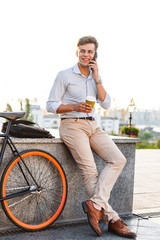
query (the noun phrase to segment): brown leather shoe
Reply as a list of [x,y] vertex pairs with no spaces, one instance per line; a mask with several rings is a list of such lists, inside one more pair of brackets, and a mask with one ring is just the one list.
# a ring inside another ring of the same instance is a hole
[[115,233],[120,236],[128,238],[132,238],[134,239],[136,238],[136,234],[130,230],[127,226],[123,221],[122,219],[118,219],[120,220],[115,221],[117,222],[111,223],[111,221],[109,222],[108,227],[108,231]]
[[90,224],[91,228],[95,231],[98,236],[100,236],[102,233],[100,228],[99,227],[99,222],[101,218],[101,213],[102,215],[101,211],[100,211],[95,208],[94,209],[93,202],[90,200],[86,200],[88,201],[82,202],[82,206],[84,211],[87,215],[89,224]]

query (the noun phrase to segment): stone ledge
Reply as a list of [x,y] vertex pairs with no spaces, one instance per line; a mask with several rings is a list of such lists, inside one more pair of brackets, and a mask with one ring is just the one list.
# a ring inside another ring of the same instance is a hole
[[[62,139],[60,138],[15,138],[13,137],[11,138],[14,143],[20,143],[18,144],[25,143],[45,143],[49,144],[58,143],[63,143]],[[136,143],[140,142],[140,139],[138,138],[127,137],[115,136],[110,136],[116,144],[117,143]],[[2,143],[2,139],[0,139],[0,143]]]
[[[88,199],[80,172],[77,165],[72,157],[70,152],[64,144],[60,138],[47,139],[41,138],[42,139],[19,138],[12,138],[13,142],[15,143],[18,150],[21,151],[34,148],[44,150],[52,154],[62,165],[67,177],[68,185],[68,196],[65,208],[58,220],[58,222],[76,221],[80,219],[84,219],[86,217],[83,211],[81,206],[81,202]],[[134,179],[135,153],[136,143],[141,140],[133,138],[119,137],[111,136],[111,137],[126,158],[127,162],[112,191],[111,196],[109,202],[115,211],[119,213],[128,213],[132,212],[133,199]],[[0,229],[9,228],[14,228],[13,224],[8,220],[2,210],[0,210],[1,214],[0,225]],[[106,165],[104,161],[100,158],[93,152],[93,153],[99,174]],[[1,171],[5,167],[11,156],[11,152],[9,147],[7,147],[4,156],[4,163],[1,167]],[[1,139],[0,146],[2,143]]]

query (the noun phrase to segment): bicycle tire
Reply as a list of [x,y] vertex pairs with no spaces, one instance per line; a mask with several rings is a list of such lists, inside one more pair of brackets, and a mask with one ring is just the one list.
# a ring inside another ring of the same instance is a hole
[[[67,196],[67,181],[64,170],[58,160],[50,154],[45,151],[40,150],[36,149],[31,149],[21,152],[20,154],[23,160],[31,172],[38,184],[42,188],[40,192],[37,191],[33,192],[6,200],[2,200],[2,206],[7,216],[13,223],[19,227],[28,231],[33,231],[40,230],[46,228],[54,222],[59,217],[62,212],[66,202]],[[30,183],[30,187],[34,186],[34,183],[27,171],[20,157],[15,157],[9,163],[5,169],[1,181],[1,196],[3,197],[21,190],[25,190],[28,186],[19,167],[19,164],[23,170],[26,177]]]

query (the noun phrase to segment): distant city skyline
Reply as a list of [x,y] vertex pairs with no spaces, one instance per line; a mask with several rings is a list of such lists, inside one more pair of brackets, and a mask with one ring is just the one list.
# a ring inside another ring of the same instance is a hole
[[[2,102],[1,100],[0,105],[0,111],[5,111],[7,104],[10,104],[12,108],[13,111],[20,111],[20,99],[23,103],[23,109],[25,106],[25,99],[28,97],[20,98],[12,98],[6,97],[6,100]],[[129,112],[128,106],[130,102],[130,100],[127,105],[126,103],[123,107],[123,105],[118,105],[115,97],[111,98],[111,104],[110,108],[106,111],[109,111],[111,108],[112,112],[114,110],[120,110],[125,109],[123,110],[127,111],[127,108]],[[44,99],[40,99],[40,100],[36,98],[29,98],[29,100],[31,105],[35,105],[40,106],[41,109],[45,111],[46,109],[46,104],[47,98],[46,101]],[[142,107],[138,107],[135,102],[135,106],[134,111],[141,111],[145,110],[146,111],[150,111],[154,110],[156,111],[160,111],[160,105],[159,107],[153,106],[149,108]],[[105,110],[101,108],[99,104],[97,102],[96,106],[97,112],[99,108],[102,112],[105,111]]]
[[78,38],[85,35],[94,35],[99,41],[98,58],[99,71],[102,78],[104,86],[112,99],[115,97],[117,108],[126,108],[130,102],[131,98],[133,98],[138,109],[156,109],[160,107],[159,96],[159,89],[158,84],[160,80],[160,73],[159,69],[160,63],[160,33],[159,29],[160,25],[160,1],[140,0],[131,1],[125,0],[120,1],[90,0],[86,1],[82,0],[80,6],[74,0],[44,1],[35,0],[35,1],[8,0],[0,2],[0,30],[1,34],[0,43],[0,64],[1,68],[0,73],[0,111],[4,111],[4,106],[8,103],[12,103],[14,99],[23,98],[38,99],[38,104],[45,109],[45,104],[57,73],[61,70],[72,66],[77,63],[76,53],[76,46]]

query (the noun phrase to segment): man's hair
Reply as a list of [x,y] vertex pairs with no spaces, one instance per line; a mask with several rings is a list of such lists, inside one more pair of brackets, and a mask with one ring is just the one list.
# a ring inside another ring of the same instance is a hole
[[95,49],[96,51],[98,47],[98,43],[95,37],[90,36],[87,36],[83,37],[78,40],[77,46],[78,48],[81,44],[82,45],[90,43],[93,43],[95,45]]

